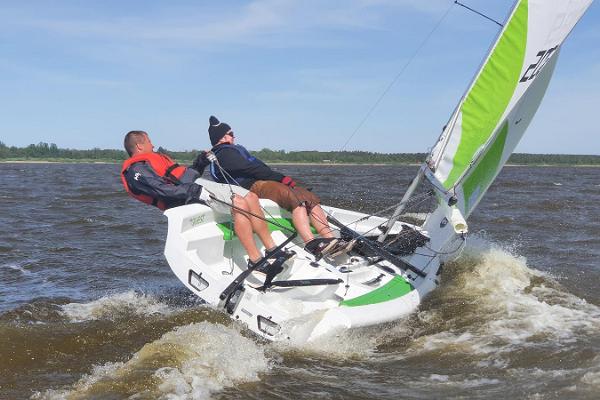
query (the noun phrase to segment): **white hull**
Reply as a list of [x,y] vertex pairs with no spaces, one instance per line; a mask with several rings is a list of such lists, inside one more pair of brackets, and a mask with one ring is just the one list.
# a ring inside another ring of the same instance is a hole
[[[288,287],[272,287],[264,291],[256,290],[263,282],[251,275],[244,281],[243,290],[234,295],[227,308],[231,318],[240,321],[257,334],[270,340],[282,340],[309,341],[337,330],[374,325],[399,319],[413,312],[427,294],[438,285],[436,277],[440,266],[440,257],[431,249],[443,250],[458,236],[450,229],[440,229],[439,225],[446,215],[447,207],[438,207],[438,211],[430,215],[424,225],[438,224],[433,237],[425,230],[420,231],[431,237],[426,246],[418,248],[414,254],[402,259],[424,272],[422,277],[410,270],[402,270],[385,260],[369,266],[369,259],[351,252],[333,259],[315,262],[314,256],[304,251],[299,237],[285,247],[297,253],[296,257],[287,261],[284,269],[274,280],[339,279],[340,283],[316,286]],[[224,214],[216,214],[208,207],[198,204],[172,208],[164,213],[169,219],[165,255],[175,275],[193,292],[215,308],[225,310],[226,303],[219,296],[235,278],[246,269],[247,261],[245,252],[236,237],[228,240],[229,231],[223,224],[229,223],[230,217]],[[367,215],[330,207],[322,207],[330,214],[359,233],[364,233],[386,222],[385,218],[371,217],[358,223],[351,223]],[[260,200],[270,218],[289,218],[289,214],[269,200]],[[278,245],[288,238],[290,234],[275,230],[272,234]],[[397,222],[390,234],[401,232],[403,223]],[[378,234],[380,230],[374,229],[373,234]]]

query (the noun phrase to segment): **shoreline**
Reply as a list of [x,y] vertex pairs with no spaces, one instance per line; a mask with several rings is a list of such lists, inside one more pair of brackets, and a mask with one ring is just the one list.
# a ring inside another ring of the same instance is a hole
[[[270,165],[295,166],[367,166],[371,167],[386,166],[412,166],[417,167],[421,165],[420,163],[334,163],[302,162],[269,162]],[[82,160],[0,160],[0,164],[114,164],[118,165],[122,163],[122,161],[104,161]],[[506,164],[505,167],[571,167],[594,168],[599,168],[600,164]]]

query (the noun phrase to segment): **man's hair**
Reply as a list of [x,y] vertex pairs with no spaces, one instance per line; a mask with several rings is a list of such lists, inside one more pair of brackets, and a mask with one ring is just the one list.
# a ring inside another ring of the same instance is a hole
[[124,147],[128,154],[132,156],[136,146],[139,143],[143,143],[149,134],[143,131],[131,131],[126,134],[124,141]]

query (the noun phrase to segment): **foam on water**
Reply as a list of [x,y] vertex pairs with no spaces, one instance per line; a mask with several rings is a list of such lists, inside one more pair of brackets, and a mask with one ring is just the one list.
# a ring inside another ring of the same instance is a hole
[[454,386],[464,388],[473,388],[498,384],[500,381],[496,379],[480,378],[471,378],[465,377],[461,375],[454,376],[434,374],[430,374],[429,378],[424,379],[422,383],[426,385],[433,383],[440,385]]
[[567,292],[549,276],[528,267],[525,258],[513,255],[510,251],[481,240],[471,240],[463,258],[446,267],[452,269],[450,282],[440,287],[442,306],[419,313],[424,324],[440,325],[444,327],[443,331],[417,337],[412,346],[413,351],[428,351],[443,350],[477,353],[481,354],[502,352],[542,344],[563,345],[577,340],[583,335],[600,335],[600,308]]
[[[417,354],[436,352],[481,355],[507,353],[527,347],[548,346],[560,347],[576,341],[580,338],[600,334],[600,308],[565,291],[551,276],[528,267],[525,258],[514,254],[512,249],[498,246],[484,239],[475,237],[470,242],[462,257],[446,267],[446,280],[438,290],[438,303],[394,324],[341,332],[309,342],[291,340],[271,345],[278,351],[308,353],[329,358],[387,358],[376,354],[378,346],[398,340],[405,340],[407,347],[400,352],[395,352],[389,356],[398,359]],[[487,366],[502,367],[504,360],[493,357],[485,362]]]
[[100,319],[110,319],[116,316],[129,314],[146,315],[152,315],[159,314],[166,315],[171,313],[175,310],[148,294],[142,294],[132,290],[108,296],[86,303],[71,303],[61,306],[63,315],[68,318],[71,322],[81,322]]
[[595,357],[594,362],[594,366],[586,371],[583,375],[580,380],[581,383],[597,391],[600,391],[600,355]]
[[203,322],[179,327],[165,334],[159,339],[142,347],[130,360],[124,363],[108,363],[94,368],[90,374],[83,377],[69,390],[52,390],[34,395],[34,399],[54,400],[63,399],[83,399],[100,395],[109,398],[151,398],[175,400],[210,398],[211,394],[223,389],[237,384],[259,380],[259,374],[268,371],[271,363],[265,354],[263,347],[243,336],[236,329],[213,323]]
[[312,356],[322,357],[330,359],[362,359],[367,358],[373,354],[377,346],[377,333],[375,328],[368,329],[357,329],[341,331],[322,336],[308,342],[304,340],[294,340],[293,335],[290,340],[278,342],[273,342],[270,346],[278,352],[287,353],[294,353],[309,354]]
[[30,276],[34,274],[32,271],[26,269],[22,266],[17,264],[4,264],[2,268],[6,268],[10,270],[17,271],[23,275],[24,276]]

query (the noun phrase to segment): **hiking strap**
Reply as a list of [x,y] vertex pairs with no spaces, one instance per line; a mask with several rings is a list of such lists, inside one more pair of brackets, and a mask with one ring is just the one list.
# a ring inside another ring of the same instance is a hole
[[[226,308],[234,293],[242,287],[244,282],[251,273],[259,268],[262,268],[268,261],[274,257],[270,255],[268,257],[266,256],[260,259],[257,263],[243,271],[223,290],[219,297],[220,299],[225,301],[224,307]],[[297,237],[297,233],[295,231],[293,234],[273,250],[270,254],[274,254],[282,249],[289,243]],[[286,260],[292,255],[286,255]],[[281,256],[276,259],[277,261]]]
[[257,289],[259,290],[264,290],[270,287],[294,287],[311,286],[330,285],[339,284],[344,282],[343,280],[338,278],[339,279],[306,279],[294,280],[276,281],[270,282],[268,286],[266,280],[264,285]]

